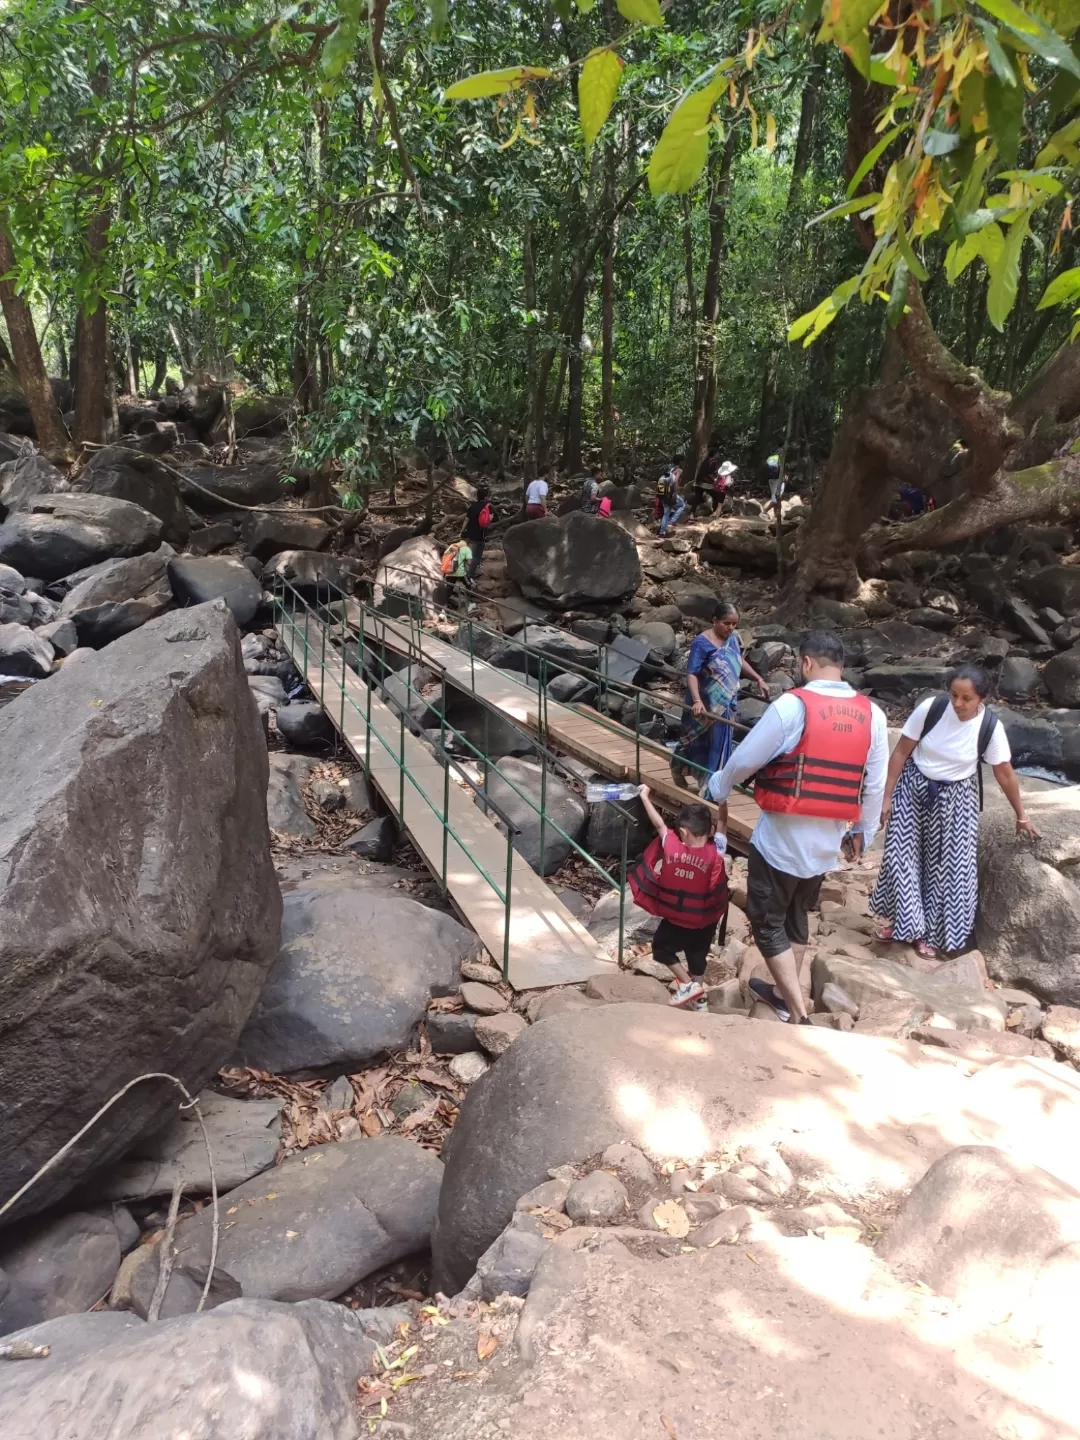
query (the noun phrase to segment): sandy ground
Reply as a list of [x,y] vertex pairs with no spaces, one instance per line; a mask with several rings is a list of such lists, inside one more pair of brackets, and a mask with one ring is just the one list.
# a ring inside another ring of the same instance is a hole
[[[1011,1330],[1008,1317],[971,1313],[917,1285],[902,1284],[866,1244],[844,1236],[785,1238],[764,1220],[747,1238],[703,1252],[636,1255],[611,1238],[544,1264],[514,1338],[520,1301],[504,1300],[445,1326],[428,1325],[407,1368],[421,1377],[400,1389],[376,1432],[433,1440],[494,1440],[509,1433],[522,1440],[824,1440],[986,1440],[1048,1440],[1080,1434],[1069,1332],[1064,1328],[1038,1345]],[[477,1357],[494,1339],[499,1346],[487,1360]]]

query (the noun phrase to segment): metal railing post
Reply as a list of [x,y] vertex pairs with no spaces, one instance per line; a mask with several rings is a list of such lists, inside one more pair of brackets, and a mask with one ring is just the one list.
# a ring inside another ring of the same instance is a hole
[[[405,708],[401,706],[400,713],[399,746],[399,814],[402,823],[404,826],[405,757],[404,737],[405,731]],[[406,698],[408,698],[409,688],[409,682],[406,681]]]
[[620,871],[620,894],[619,917],[618,954],[618,963],[621,969],[623,959],[624,949],[625,912],[626,897],[627,845],[628,819],[624,814],[622,820]]
[[513,855],[513,835],[512,830],[508,825],[507,832],[507,855],[505,889],[505,916],[502,972],[504,980],[509,981],[508,969],[509,965]]
[[325,620],[320,620],[321,641],[320,658],[320,688],[319,697],[320,707],[325,710],[326,651],[327,633],[327,624]]
[[635,762],[637,783],[641,784],[640,747],[641,739],[640,735],[641,713],[641,694],[639,689],[636,695],[635,738]]
[[542,879],[545,874],[546,832],[546,804],[547,782],[547,748],[544,744],[541,753],[541,786],[540,809],[540,854],[539,874]]

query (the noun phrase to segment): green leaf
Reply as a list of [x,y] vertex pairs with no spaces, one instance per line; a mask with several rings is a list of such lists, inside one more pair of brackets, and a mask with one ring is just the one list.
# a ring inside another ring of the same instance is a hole
[[449,0],[429,0],[429,5],[431,18],[430,27],[430,35],[433,42],[440,43],[444,40],[449,30]]
[[1037,306],[1039,310],[1050,308],[1066,302],[1074,302],[1080,299],[1080,267],[1074,267],[1063,272],[1054,278],[1047,287]]
[[788,330],[788,341],[794,341],[803,337],[804,348],[808,346],[834,321],[857,291],[860,283],[860,276],[854,276],[837,287],[835,291],[816,307],[795,321]]
[[685,96],[670,116],[649,161],[648,170],[649,185],[653,194],[684,193],[692,188],[704,169],[708,155],[710,117],[715,102],[727,88],[726,81],[719,76],[704,87]]
[[612,50],[595,50],[586,57],[579,76],[578,95],[580,122],[586,146],[590,146],[606,122],[620,85],[624,67],[622,60]]
[[986,105],[989,127],[997,143],[999,154],[1007,168],[1015,165],[1018,155],[1024,106],[1024,91],[1019,87],[1011,87],[1004,84],[995,76],[987,77],[985,89]]
[[823,0],[803,0],[799,18],[799,28],[805,35],[819,21],[823,4]]
[[965,78],[959,93],[959,114],[961,131],[966,134],[971,131],[975,119],[982,111],[985,101],[985,78],[980,72],[974,71]]
[[926,268],[918,258],[902,225],[899,225],[896,234],[897,242],[902,258],[911,273],[921,282],[926,282],[929,278],[929,273]]
[[871,209],[883,198],[879,191],[874,193],[857,196],[852,199],[842,202],[808,221],[806,229],[830,219],[842,217],[866,209]]
[[458,100],[482,98],[500,95],[533,79],[549,78],[552,73],[549,69],[539,67],[518,66],[496,71],[482,72],[454,83],[444,92],[447,100]]
[[586,14],[590,13],[596,4],[596,0],[577,0],[577,8],[582,14]]
[[993,72],[1002,83],[1015,87],[1018,83],[1018,78],[1012,62],[1002,47],[996,29],[987,22],[980,19],[977,23],[986,43]]
[[895,328],[903,315],[907,299],[910,277],[910,270],[902,258],[897,263],[894,273],[893,283],[886,310],[886,320],[890,328]]
[[1027,44],[1048,63],[1080,79],[1080,60],[1066,41],[1054,30],[1040,22],[1037,33],[1033,36],[1025,33],[1024,38]]
[[836,7],[839,11],[838,17],[831,25],[831,37],[839,44],[843,46],[851,45],[858,34],[865,32],[872,18],[883,6],[884,0],[844,0]]
[[862,181],[877,162],[888,147],[908,126],[900,125],[888,131],[863,158],[848,184],[846,192],[849,197],[853,195]]
[[1021,251],[1028,232],[1030,217],[1023,215],[1011,225],[998,259],[994,262],[987,261],[990,278],[987,299],[987,315],[994,327],[1001,331],[1015,302],[1018,288]]
[[617,7],[620,14],[629,21],[649,26],[659,26],[663,24],[663,17],[660,7],[659,0],[617,0]]
[[845,47],[846,52],[854,67],[865,79],[870,80],[872,63],[870,49],[870,39],[867,31],[861,29]]
[[960,137],[957,133],[930,129],[925,134],[923,144],[924,153],[933,157],[940,157],[950,154],[958,148],[961,142]]
[[1026,35],[1036,33],[1040,23],[1012,0],[976,0],[981,9],[1019,33]]

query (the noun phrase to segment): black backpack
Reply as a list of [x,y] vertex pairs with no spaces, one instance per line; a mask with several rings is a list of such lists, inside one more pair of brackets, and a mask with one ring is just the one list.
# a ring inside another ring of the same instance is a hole
[[[985,754],[999,721],[997,714],[988,705],[984,710],[978,738],[976,775],[978,776],[980,811],[983,807],[983,781],[981,769]],[[918,744],[928,735],[943,717],[951,702],[949,695],[938,695],[933,700],[925,718]]]

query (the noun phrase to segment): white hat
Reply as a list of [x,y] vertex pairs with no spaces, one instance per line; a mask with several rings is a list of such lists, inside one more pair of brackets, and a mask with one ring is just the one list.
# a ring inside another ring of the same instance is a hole
[[726,476],[737,472],[738,467],[730,461],[725,461],[720,465],[718,474]]

